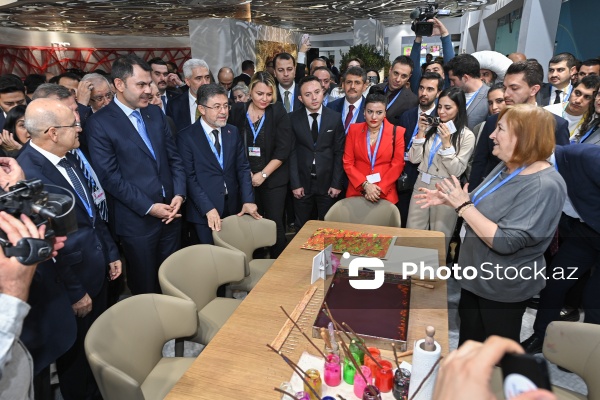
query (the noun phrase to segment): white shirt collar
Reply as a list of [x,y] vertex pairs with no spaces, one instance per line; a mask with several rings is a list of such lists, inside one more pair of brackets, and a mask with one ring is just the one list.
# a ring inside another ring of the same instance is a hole
[[139,108],[133,109],[121,102],[119,100],[117,96],[115,96],[114,99],[115,102],[120,109],[129,117],[134,110],[140,111],[140,109]]
[[[284,89],[279,83],[279,90],[281,95],[282,101],[285,99],[285,91],[289,91],[292,97],[293,95],[294,97],[295,89],[295,82],[292,82],[292,86],[288,89]],[[293,102],[293,100],[290,96],[290,102]]]
[[[306,108],[305,108],[307,115],[310,119],[308,120],[312,122],[312,119],[311,114],[313,113]],[[323,106],[321,104],[321,106],[317,112],[319,116],[316,118],[319,118],[322,114],[322,110]]]
[[[219,131],[219,135],[221,132],[221,128],[214,128],[210,127],[202,117],[200,117],[200,121],[201,125],[205,132],[211,135],[211,137],[213,136],[212,131],[215,130],[215,129]],[[213,140],[214,142],[214,137]]]
[[44,149],[37,145],[31,140],[30,139],[30,144],[34,149],[38,151],[46,158],[57,168],[58,164],[64,157],[60,157]]

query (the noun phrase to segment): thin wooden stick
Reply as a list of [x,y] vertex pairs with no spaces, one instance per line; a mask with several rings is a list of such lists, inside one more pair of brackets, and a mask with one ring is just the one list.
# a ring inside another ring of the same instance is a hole
[[336,335],[337,335],[340,342],[338,342],[340,347],[344,353],[344,354],[348,359],[351,355],[350,354],[346,352],[346,348],[342,346],[342,343],[344,343],[342,338],[338,331],[337,333],[336,331]]
[[325,360],[327,359],[326,355],[323,352],[304,332],[300,327],[291,317],[281,305],[280,307],[281,309],[288,318],[309,342],[318,352]]
[[363,350],[364,354],[368,355],[371,360],[377,365],[379,369],[380,369],[384,368],[382,366],[374,357],[370,352],[367,347],[362,344],[359,339],[359,341],[357,341],[357,345]]
[[340,324],[334,319],[330,309],[329,308],[326,302],[323,303],[324,306],[326,311],[324,311],[325,315],[329,318],[334,325],[335,326],[333,327],[342,332],[347,336],[349,340],[352,340],[351,336],[343,329],[342,328]]
[[342,322],[342,325],[347,329],[354,335],[357,337],[355,338],[359,338],[358,334],[346,323],[344,322]]
[[311,390],[317,399],[318,400],[322,400],[318,393],[316,391],[305,378],[306,374],[298,365],[293,362],[287,357],[268,344],[267,343],[267,347],[269,348],[281,357],[292,369],[295,373],[299,375],[299,376],[307,387]]
[[296,397],[295,394],[292,394],[286,391],[276,387],[274,387],[274,390],[281,393],[286,395],[293,399],[297,398]]
[[413,350],[409,350],[398,354],[399,359],[400,358],[412,355],[413,354]]
[[397,351],[395,344],[395,343],[390,344],[392,345],[394,356],[395,362],[398,369],[399,369],[399,363]]
[[[376,395],[376,392],[370,387],[370,383],[366,378],[353,356],[352,357],[351,353],[349,358],[353,364],[356,370],[361,376],[365,382],[369,390],[372,395]],[[348,353],[350,353],[350,352],[345,343],[342,340],[342,346],[344,347],[344,351]]]
[[416,390],[411,397],[410,400],[413,400],[417,394],[423,386],[425,382],[429,379],[440,362],[442,360],[443,356],[441,356],[434,364],[431,368],[428,373],[417,388]]
[[413,281],[412,283],[413,285],[429,289],[433,289],[436,287],[433,285],[419,282],[415,282]]
[[337,395],[337,397],[341,400],[347,400],[345,398],[340,395]]

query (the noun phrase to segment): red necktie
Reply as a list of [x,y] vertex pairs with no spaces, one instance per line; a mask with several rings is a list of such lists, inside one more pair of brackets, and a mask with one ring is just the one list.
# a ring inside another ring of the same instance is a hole
[[355,107],[354,105],[350,105],[349,108],[344,124],[345,130],[347,130],[349,125],[352,120],[353,116],[353,111]]

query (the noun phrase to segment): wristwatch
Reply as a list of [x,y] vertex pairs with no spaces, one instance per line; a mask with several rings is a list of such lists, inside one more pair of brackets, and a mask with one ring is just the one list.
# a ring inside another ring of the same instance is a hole
[[265,179],[269,176],[263,171],[261,171],[261,174],[264,179]]

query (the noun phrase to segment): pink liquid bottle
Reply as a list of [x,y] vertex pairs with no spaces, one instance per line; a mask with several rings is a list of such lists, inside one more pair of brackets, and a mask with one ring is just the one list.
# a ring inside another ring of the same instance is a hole
[[356,372],[354,379],[354,383],[353,390],[356,397],[361,398],[363,397],[365,387],[371,384],[372,378],[371,370],[365,366],[361,366],[360,368],[366,380],[362,377],[360,373]]
[[338,356],[334,354],[328,354],[325,362],[324,371],[324,380],[326,384],[330,387],[335,387],[341,384],[341,369],[340,360]]

